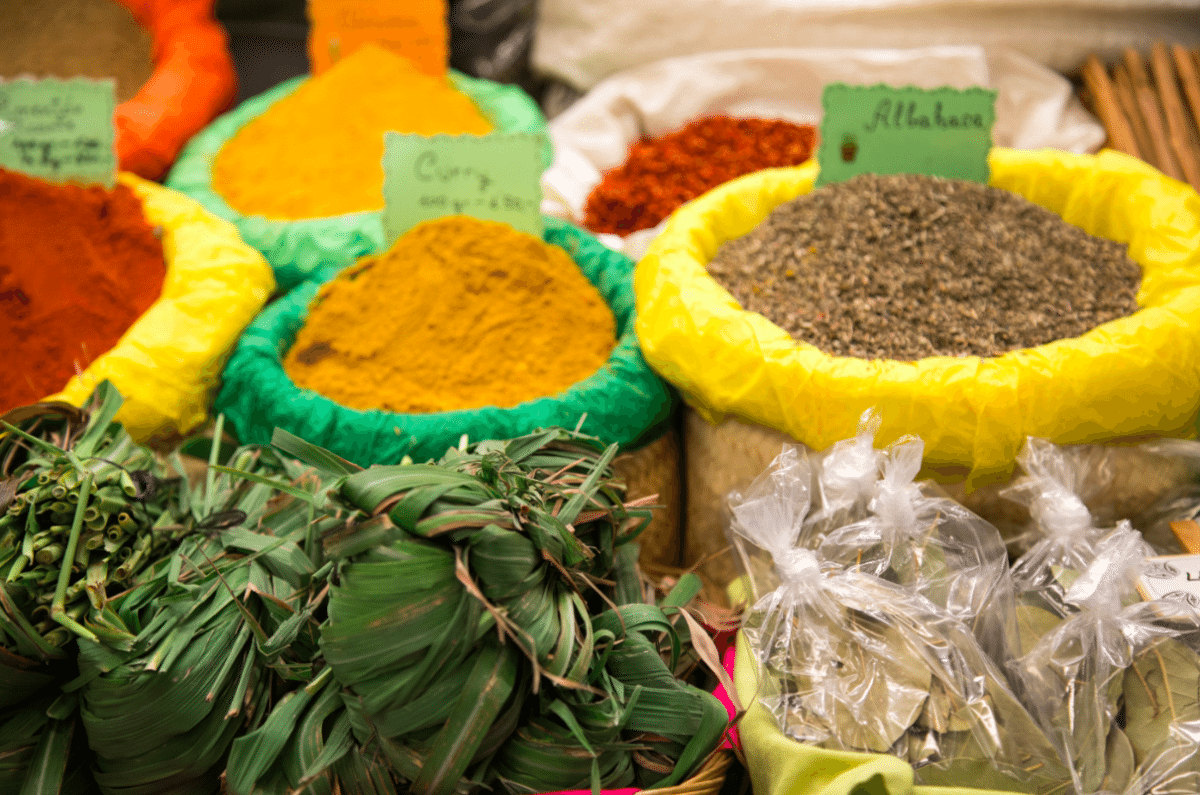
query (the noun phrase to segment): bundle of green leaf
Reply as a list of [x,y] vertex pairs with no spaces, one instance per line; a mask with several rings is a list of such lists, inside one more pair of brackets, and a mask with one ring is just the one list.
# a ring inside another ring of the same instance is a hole
[[969,786],[1037,793],[1063,793],[1070,778],[1046,736],[1008,688],[1002,672],[992,662],[964,623],[914,590],[859,571],[840,571],[837,563],[821,562],[813,552],[795,546],[797,525],[756,523],[741,516],[734,529],[772,555],[782,585],[762,598],[749,610],[742,628],[760,664],[760,700],[772,713],[785,733],[797,740],[831,749],[891,753],[913,764],[918,784]]
[[[172,460],[182,479],[177,530],[186,536],[175,550],[138,576],[136,585],[109,603],[132,634],[126,643],[80,641],[79,677],[66,687],[78,693],[88,743],[95,756],[94,776],[104,794],[216,792],[228,765],[230,780],[245,774],[247,751],[252,758],[274,751],[263,771],[264,791],[330,793],[337,774],[358,792],[372,792],[362,781],[382,780],[391,792],[386,767],[370,758],[354,753],[339,690],[319,652],[319,627],[325,616],[332,564],[324,561],[319,535],[344,525],[344,519],[315,508],[308,496],[325,485],[309,469],[270,450],[248,445],[228,455],[240,475],[217,472],[221,445],[210,445],[210,467],[203,483],[191,484],[179,459]],[[271,718],[303,701],[309,708],[297,723],[277,732]]]
[[[1200,792],[1200,746],[1193,732],[1200,727],[1200,711],[1197,707],[1197,675],[1200,671],[1200,658],[1180,642],[1180,637],[1200,631],[1200,616],[1187,605],[1171,602],[1129,602],[1143,567],[1145,545],[1139,533],[1124,525],[1098,543],[1096,560],[1068,587],[1064,602],[1075,612],[1042,638],[1014,666],[1024,700],[1070,765],[1076,794],[1085,795],[1102,792],[1132,795]],[[1176,704],[1172,688],[1178,676],[1187,697]],[[1127,710],[1126,690],[1132,688],[1132,702]],[[1180,707],[1192,713],[1181,716]]]
[[489,788],[518,793],[584,788],[672,786],[688,777],[714,750],[728,722],[725,710],[713,696],[680,680],[700,654],[718,665],[711,641],[684,607],[700,588],[695,576],[683,577],[661,606],[643,603],[633,540],[648,519],[648,511],[627,504],[609,465],[616,451],[576,433],[555,429],[508,441],[481,442],[435,462],[361,469],[277,431],[276,443],[336,481],[315,495],[269,478],[258,478],[325,511],[335,505],[349,510],[339,529],[323,535],[324,553],[333,564],[327,621],[320,627],[321,651],[346,705],[323,705],[312,687],[295,690],[276,704],[261,727],[234,743],[226,778],[231,793],[288,792],[284,744],[298,726],[331,727],[322,751],[304,763],[303,785],[322,764],[342,779],[348,792],[391,792],[390,783],[372,775],[347,780],[340,767],[348,757],[386,762],[409,792],[438,795]]
[[91,786],[85,758],[81,753],[82,732],[75,732],[75,696],[58,692],[58,685],[75,675],[76,640],[125,644],[133,635],[112,604],[154,561],[171,549],[181,533],[169,508],[172,490],[152,452],[134,443],[124,429],[112,420],[123,401],[114,388],[106,381],[99,386],[83,410],[61,403],[44,403],[15,409],[0,418],[0,684],[0,791],[81,791]]

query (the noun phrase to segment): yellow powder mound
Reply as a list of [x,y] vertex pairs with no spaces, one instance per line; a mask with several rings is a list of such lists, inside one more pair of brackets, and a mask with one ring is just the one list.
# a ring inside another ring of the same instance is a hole
[[213,165],[213,187],[237,212],[277,219],[303,219],[382,209],[382,161],[385,131],[424,134],[487,134],[493,127],[468,97],[447,81],[422,73],[407,59],[374,45],[365,45],[321,75],[310,80],[241,129],[220,151]]
[[615,344],[615,319],[602,297],[564,251],[504,224],[453,215],[416,226],[382,255],[364,258],[323,287],[285,360],[285,368],[295,383],[352,408],[424,413],[493,405],[503,407],[558,393],[602,368]]

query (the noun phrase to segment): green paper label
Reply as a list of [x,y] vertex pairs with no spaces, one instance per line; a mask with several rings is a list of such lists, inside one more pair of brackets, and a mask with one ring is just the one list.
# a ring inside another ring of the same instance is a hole
[[544,225],[540,214],[543,134],[492,132],[485,136],[440,134],[430,137],[389,132],[385,135],[383,224],[388,246],[418,223],[450,215],[463,215],[506,223],[519,230],[541,238]]
[[0,81],[0,167],[54,182],[98,183],[110,188],[114,185],[117,165],[114,144],[115,81],[72,78],[67,80],[18,78],[10,81]]
[[981,88],[955,89],[946,87],[929,90],[912,87],[897,88],[883,84],[857,87],[835,82],[826,86],[822,94],[823,114],[818,160],[821,170],[815,185],[842,182],[862,173],[885,174],[909,173],[987,183],[989,175],[987,157],[992,144],[991,133],[995,118],[995,91]]

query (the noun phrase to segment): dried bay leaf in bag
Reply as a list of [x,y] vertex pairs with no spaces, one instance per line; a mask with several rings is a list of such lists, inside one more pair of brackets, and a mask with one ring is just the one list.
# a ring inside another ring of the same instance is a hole
[[1106,745],[1107,769],[1098,789],[1105,792],[1125,793],[1133,781],[1136,762],[1133,747],[1124,731],[1115,724],[1110,730]]
[[1042,637],[1050,633],[1061,623],[1062,619],[1059,615],[1035,603],[1035,600],[1022,599],[1016,606],[1016,621],[1017,637],[1013,647],[1014,652],[1018,658],[1028,653],[1038,642]]
[[822,622],[821,636],[805,633],[791,649],[791,668],[784,673],[787,693],[784,732],[797,739],[843,750],[888,752],[913,724],[928,698],[932,673],[922,657],[912,649],[898,629],[865,614],[850,610],[843,625]]
[[1137,656],[1125,674],[1123,691],[1126,713],[1126,732],[1139,764],[1171,738],[1171,723],[1200,722],[1200,660],[1194,652],[1178,640],[1165,638],[1151,645]]

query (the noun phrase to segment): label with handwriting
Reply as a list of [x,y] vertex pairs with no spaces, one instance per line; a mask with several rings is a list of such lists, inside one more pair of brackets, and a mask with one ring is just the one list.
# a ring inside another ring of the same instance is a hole
[[308,0],[308,15],[310,20],[309,51],[312,75],[319,75],[366,43],[374,43],[411,60],[422,72],[438,77],[446,75],[448,60],[448,33],[446,0]]
[[448,215],[467,215],[482,219],[507,223],[516,229],[541,237],[543,229],[540,207],[542,196],[540,183],[545,136],[533,133],[490,133],[485,136],[443,134],[432,136],[388,132],[385,136],[383,225],[388,246],[418,223]]
[[79,78],[63,80],[55,78],[37,79],[19,78],[0,82],[0,167],[55,182],[98,183],[110,188],[114,185],[117,163],[114,146],[115,83],[112,79],[98,80]]
[[1200,609],[1200,555],[1170,555],[1147,558],[1144,572],[1138,583],[1138,590],[1144,600],[1162,600],[1174,601]]
[[822,101],[824,114],[820,127],[820,143],[817,156],[821,168],[816,186],[845,181],[860,174],[917,174],[987,183],[989,175],[987,157],[992,144],[991,133],[995,118],[995,91],[981,88],[957,89],[952,88],[922,89],[910,86],[901,88],[880,84],[859,87],[835,82],[824,87]]

